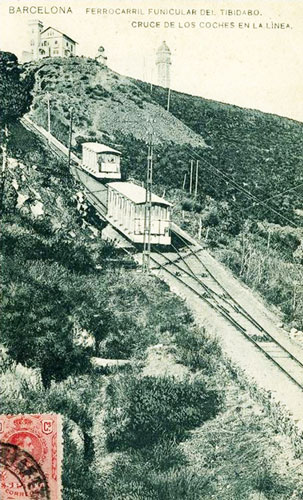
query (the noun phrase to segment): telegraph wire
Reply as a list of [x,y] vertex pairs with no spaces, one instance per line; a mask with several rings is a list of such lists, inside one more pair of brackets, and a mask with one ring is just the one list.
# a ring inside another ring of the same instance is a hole
[[[284,191],[276,194],[263,200],[267,202],[273,199],[281,196],[288,193],[289,192],[293,191],[301,187],[303,187],[303,183],[300,184]],[[243,209],[243,211],[245,211],[254,206],[258,205],[259,203],[255,204],[257,205],[250,205],[250,206]]]
[[254,200],[259,204],[264,206],[273,212],[277,215],[285,220],[293,226],[298,227],[295,223],[279,212],[272,207],[271,207],[251,193],[244,188],[243,188],[236,182],[229,178],[229,176],[216,167],[212,165],[204,158],[194,151],[194,152],[190,151],[191,158],[195,159],[199,158],[203,163],[206,168],[213,170],[218,177],[222,177],[225,182],[229,183],[245,195],[250,198]]

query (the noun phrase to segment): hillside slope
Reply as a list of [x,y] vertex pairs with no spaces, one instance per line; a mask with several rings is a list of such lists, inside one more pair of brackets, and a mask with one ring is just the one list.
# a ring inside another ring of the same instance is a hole
[[[243,108],[177,92],[171,91],[170,112],[197,133],[203,135],[209,147],[201,154],[201,167],[200,184],[202,192],[216,198],[238,203],[242,206],[251,207],[251,213],[261,218],[267,217],[273,222],[285,224],[285,221],[268,208],[273,208],[291,219],[299,221],[293,210],[302,208],[303,178],[303,124],[293,120],[255,110]],[[152,95],[153,101],[165,107],[167,98],[165,88],[155,87]],[[268,206],[257,204],[248,195],[241,192],[239,188],[247,191],[260,200],[270,199]],[[148,85],[136,80],[137,85],[148,94],[149,90]]]
[[[303,173],[302,169],[303,123],[253,110],[245,109],[173,91],[171,95],[170,112],[166,111],[167,89],[155,86],[120,75],[89,58],[47,59],[25,65],[25,70],[35,70],[36,82],[31,113],[34,120],[47,128],[47,95],[51,97],[51,127],[54,135],[67,144],[70,106],[74,109],[74,127],[73,146],[79,154],[82,141],[95,140],[119,146],[123,154],[123,173],[125,178],[131,175],[143,180],[146,161],[146,142],[152,128],[154,133],[155,153],[155,184],[181,189],[186,174],[185,190],[188,190],[190,160],[200,160],[198,202],[203,205],[207,196],[219,201],[227,201],[235,221],[235,211],[246,211],[239,217],[246,219],[248,215],[285,225],[286,221],[301,225],[302,193]],[[269,199],[270,203],[262,204],[257,201]]]
[[117,133],[131,134],[137,139],[147,141],[152,127],[154,131],[154,143],[174,142],[172,143],[204,147],[205,143],[203,139],[156,103],[146,97],[145,92],[140,90],[136,84],[129,79],[116,73],[92,59],[76,57],[71,59],[46,59],[26,65],[27,69],[34,69],[36,77],[35,94],[32,112],[33,118],[40,124],[45,126],[47,122],[47,93],[51,98],[51,117],[52,127],[59,134],[62,141],[66,142],[70,107],[74,109],[74,121],[75,141],[80,136],[114,141]]
[[[227,264],[250,287],[259,291],[267,301],[280,309],[285,315],[285,321],[292,327],[303,330],[303,288],[300,284],[303,271],[302,266],[303,231],[302,227],[303,157],[303,124],[285,118],[171,91],[170,112],[166,111],[167,89],[155,86],[119,75],[92,60],[84,58],[48,59],[24,66],[26,70],[35,69],[36,79],[31,115],[36,122],[47,128],[47,93],[51,96],[51,130],[62,142],[67,143],[70,105],[74,106],[73,149],[81,156],[81,142],[89,140],[103,141],[107,144],[116,146],[122,153],[122,179],[133,177],[141,181],[145,180],[146,170],[148,120],[153,121],[154,135],[154,190],[174,203],[173,218],[177,223],[216,250],[216,256]],[[195,199],[189,194],[189,161],[199,161],[198,190]]]
[[[239,372],[222,353],[219,344],[196,324],[185,302],[172,293],[164,282],[131,269],[112,268],[110,256],[114,250],[101,241],[98,231],[100,224],[92,222],[75,196],[81,187],[70,174],[65,161],[55,156],[46,144],[17,123],[10,131],[9,158],[6,174],[0,250],[3,298],[1,302],[2,334],[0,349],[1,414],[38,413],[60,413],[63,417],[63,500],[134,499],[235,499],[274,498],[278,500],[302,498],[302,442],[292,423],[283,412]],[[91,356],[132,361],[123,369],[92,371]]]

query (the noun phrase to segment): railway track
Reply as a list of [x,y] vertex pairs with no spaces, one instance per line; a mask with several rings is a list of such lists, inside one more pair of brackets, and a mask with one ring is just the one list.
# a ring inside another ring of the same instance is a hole
[[97,191],[92,190],[84,183],[79,174],[79,171],[81,171],[81,174],[86,176],[89,178],[89,174],[84,173],[82,169],[76,166],[72,166],[71,168],[74,176],[75,176],[78,181],[82,184],[83,188],[83,190],[87,198],[90,202],[90,203],[94,205],[100,215],[105,216],[107,211],[107,207],[105,203],[94,193],[98,192],[103,192],[107,191],[105,186]]
[[[203,301],[209,307],[226,320],[235,328],[272,362],[293,382],[303,391],[303,363],[286,347],[279,342],[272,334],[256,321],[256,319],[247,312],[238,301],[234,299],[225,287],[220,283],[207,266],[200,255],[204,250],[190,245],[179,235],[175,233],[181,242],[186,251],[181,251],[172,245],[172,252],[168,254],[154,249],[151,258],[156,268],[159,268],[166,272]],[[197,262],[193,266],[193,260]]]
[[[281,370],[293,382],[303,391],[303,363],[256,321],[227,290],[212,273],[201,257],[202,248],[196,248],[177,233],[173,233],[178,237],[186,252],[181,252],[172,244],[172,256],[170,257],[165,253],[153,249],[151,260],[156,266],[166,272],[197,296],[206,304],[226,320],[246,337],[249,341]],[[77,166],[82,162],[72,153],[71,158],[73,163],[71,169],[74,176],[82,185],[88,199],[95,207],[100,215],[105,215],[107,208],[105,203],[94,193],[98,192],[90,189],[81,177],[79,173],[89,179],[89,175]],[[67,158],[69,149],[53,137],[48,135],[43,129],[27,119],[22,119],[23,126],[47,140],[50,149],[58,155]],[[200,268],[200,272],[193,268],[192,258]],[[107,188],[103,186],[99,191],[103,191]]]
[[[99,198],[101,197],[96,196],[95,192],[88,187],[84,180],[80,178],[79,171],[81,171],[81,173],[87,180],[91,180],[91,176],[83,171],[78,165],[80,165],[81,161],[76,155],[72,153],[71,156],[71,170],[74,176],[81,184],[86,195],[88,199],[95,207],[100,215],[104,216],[106,214],[107,208],[106,204]],[[57,156],[67,158],[68,156],[68,148],[65,146],[53,136],[48,134],[43,128],[36,125],[33,121],[28,118],[23,118],[21,121],[24,126],[29,130],[37,134],[44,139],[48,146]],[[99,192],[107,190],[105,186],[103,186],[103,189],[99,189]],[[100,183],[97,185],[100,186]]]

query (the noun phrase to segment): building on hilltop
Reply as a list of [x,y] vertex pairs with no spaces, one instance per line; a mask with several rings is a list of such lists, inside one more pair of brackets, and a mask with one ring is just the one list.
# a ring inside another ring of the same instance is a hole
[[170,77],[171,55],[171,51],[164,40],[157,51],[156,63],[158,76],[158,85],[166,88],[170,88]]
[[46,57],[68,57],[76,54],[76,42],[67,35],[54,28],[50,27],[43,29],[43,25],[41,21],[37,20],[30,20],[28,24],[30,33],[30,51],[23,51],[22,58],[24,62],[35,60]]

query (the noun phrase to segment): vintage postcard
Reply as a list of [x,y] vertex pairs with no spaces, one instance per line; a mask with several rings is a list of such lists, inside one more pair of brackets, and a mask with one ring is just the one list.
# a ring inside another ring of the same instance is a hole
[[0,0],[0,126],[1,298],[0,385],[1,499],[32,498],[38,500],[199,500],[301,500],[303,494],[303,2],[298,0]]

